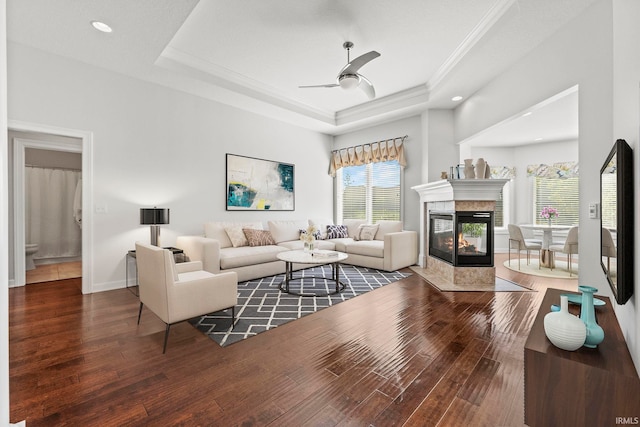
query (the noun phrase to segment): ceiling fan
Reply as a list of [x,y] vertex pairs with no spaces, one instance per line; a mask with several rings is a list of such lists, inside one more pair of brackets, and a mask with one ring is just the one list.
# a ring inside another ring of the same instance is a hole
[[299,88],[324,88],[341,87],[346,90],[352,90],[356,88],[360,88],[367,95],[369,99],[375,98],[375,89],[370,81],[358,72],[360,68],[372,60],[380,56],[380,52],[372,51],[364,54],[350,61],[350,50],[354,46],[352,42],[347,41],[343,44],[343,48],[347,50],[347,63],[339,72],[335,83],[319,85],[303,86],[299,86]]

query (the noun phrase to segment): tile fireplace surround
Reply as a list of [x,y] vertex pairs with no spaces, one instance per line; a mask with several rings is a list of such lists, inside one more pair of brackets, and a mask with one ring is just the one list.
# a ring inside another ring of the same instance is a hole
[[430,273],[437,275],[439,279],[458,285],[462,285],[466,283],[495,284],[495,266],[485,267],[465,267],[455,266],[428,255],[429,217],[429,211],[495,211],[495,202],[500,196],[500,191],[508,179],[461,179],[459,180],[442,180],[412,187],[420,196],[420,244],[419,265]]

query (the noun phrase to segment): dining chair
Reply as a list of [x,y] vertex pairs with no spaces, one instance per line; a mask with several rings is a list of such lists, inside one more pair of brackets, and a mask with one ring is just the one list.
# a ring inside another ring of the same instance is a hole
[[610,266],[610,258],[617,258],[617,250],[610,230],[602,226],[601,246],[602,245],[601,251],[601,256],[607,257],[607,271],[611,271]]
[[143,307],[145,305],[166,324],[163,349],[163,355],[166,351],[168,336],[171,325],[199,316],[231,308],[232,326],[235,322],[235,306],[237,302],[237,272],[228,272],[215,274],[202,270],[202,262],[196,261],[176,264],[172,252],[163,248],[136,242],[136,259],[139,282],[139,291],[140,303],[138,317],[139,325]]
[[542,239],[536,238],[533,230],[529,228],[520,227],[521,231],[522,231],[523,237],[531,243],[537,243],[542,244]]
[[[542,245],[540,241],[536,239],[526,239],[523,234],[521,227],[515,224],[508,224],[509,238],[509,249],[508,264],[510,267],[511,255],[511,249],[517,249],[518,253],[518,270],[521,270],[520,252],[525,249],[527,253],[527,265],[530,264],[530,250],[537,250],[539,253],[539,259],[541,259],[541,255]],[[540,270],[540,265],[538,265],[538,266]]]
[[[572,276],[572,254],[578,254],[578,225],[570,228],[566,238],[565,242],[561,243],[555,243],[549,246],[549,250],[553,253],[557,252],[561,252],[567,255],[568,268],[570,277]],[[550,268],[553,270],[553,267]]]

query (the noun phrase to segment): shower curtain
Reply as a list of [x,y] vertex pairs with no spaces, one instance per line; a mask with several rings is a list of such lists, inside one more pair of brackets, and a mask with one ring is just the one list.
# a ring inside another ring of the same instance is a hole
[[76,170],[57,169],[29,166],[25,167],[25,188],[26,216],[25,220],[26,232],[26,243],[36,243],[40,246],[35,258],[77,257],[81,255],[81,228],[74,214],[74,201],[77,197],[76,193],[81,177],[81,172]]

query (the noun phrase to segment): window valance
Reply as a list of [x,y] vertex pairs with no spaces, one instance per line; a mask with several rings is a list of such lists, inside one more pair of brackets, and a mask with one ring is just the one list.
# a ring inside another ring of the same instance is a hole
[[332,151],[330,160],[329,173],[334,178],[337,170],[346,166],[356,166],[365,164],[397,160],[400,166],[404,168],[406,164],[404,152],[404,142],[407,136],[391,139]]
[[579,176],[579,166],[578,162],[561,162],[550,165],[543,164],[527,165],[527,176],[529,177],[533,176],[541,178],[564,179],[571,178]]
[[515,171],[515,167],[501,166],[491,167],[490,166],[491,176],[492,179],[514,179],[516,175]]

